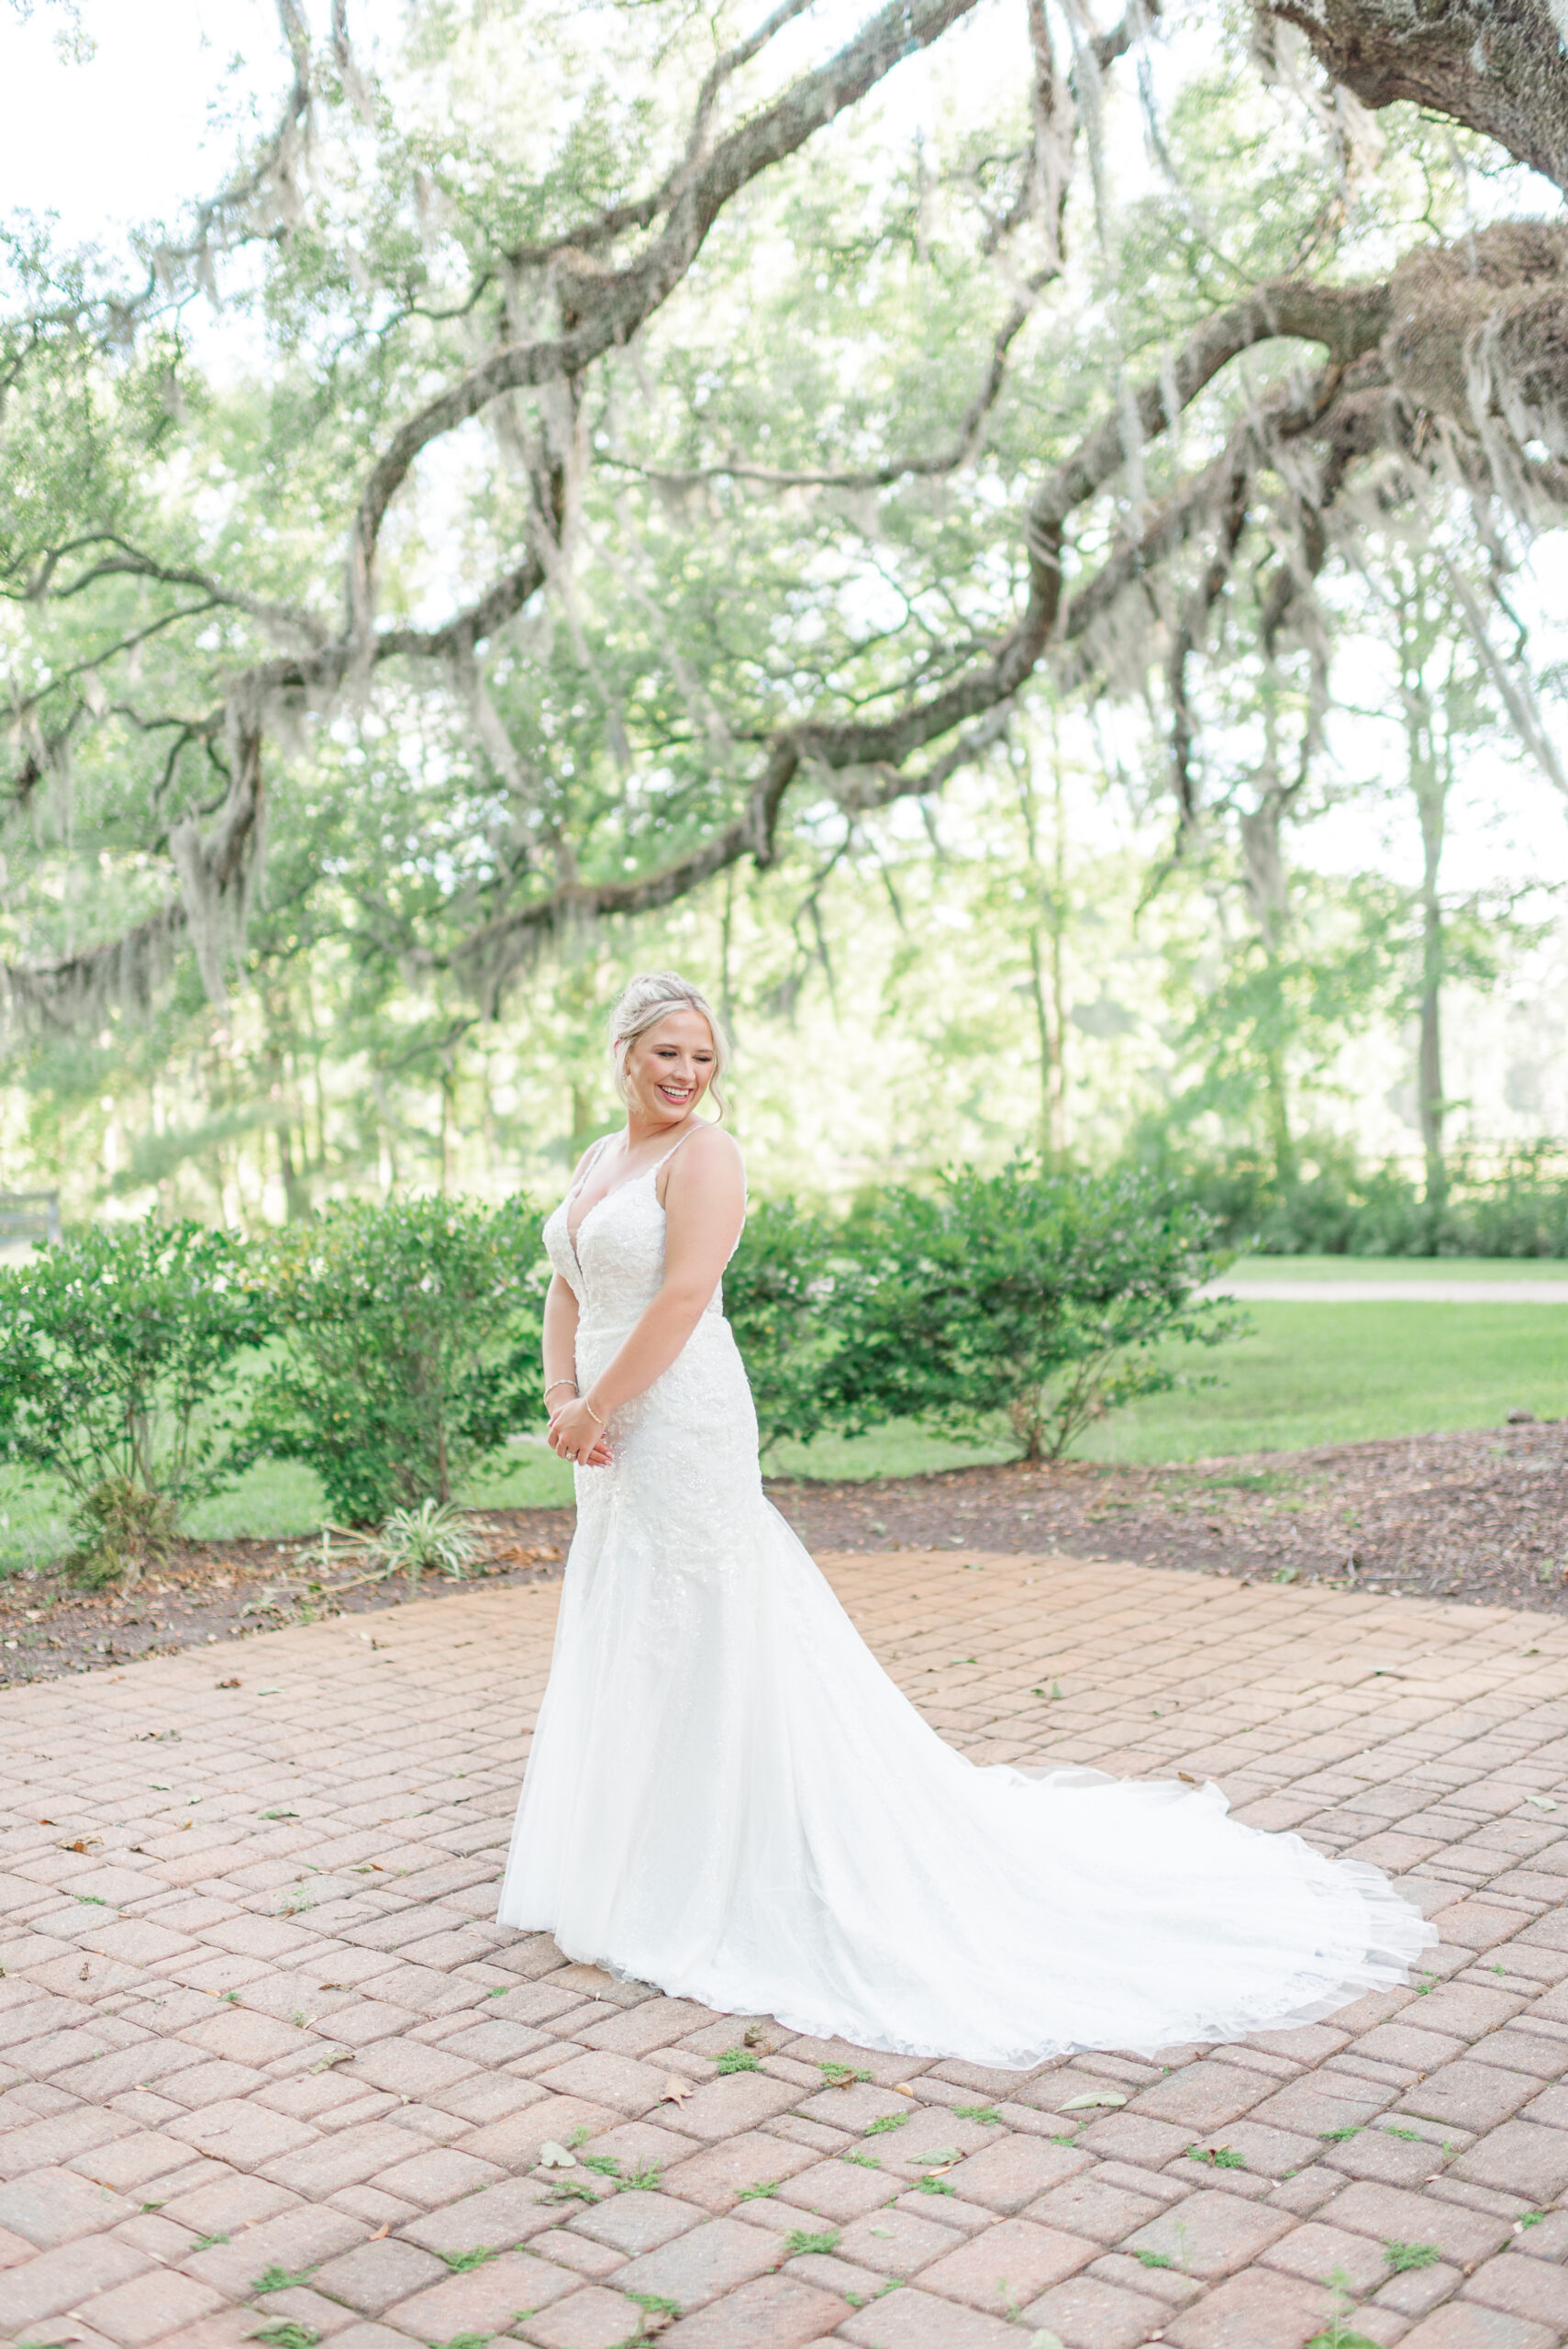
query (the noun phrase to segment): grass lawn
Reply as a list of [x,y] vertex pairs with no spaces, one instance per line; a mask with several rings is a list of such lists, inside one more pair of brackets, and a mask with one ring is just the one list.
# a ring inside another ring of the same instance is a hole
[[[1192,1375],[1214,1373],[1219,1384],[1153,1397],[1123,1408],[1089,1431],[1075,1448],[1077,1456],[1111,1463],[1159,1464],[1236,1453],[1306,1449],[1339,1442],[1497,1425],[1517,1407],[1543,1419],[1568,1416],[1568,1309],[1551,1305],[1275,1303],[1261,1299],[1245,1305],[1254,1333],[1214,1351],[1177,1348],[1176,1366]],[[854,1442],[824,1438],[811,1445],[781,1447],[769,1464],[779,1473],[841,1477],[906,1475],[1013,1454],[1009,1442],[969,1449],[927,1438],[917,1429],[898,1426]],[[1350,1266],[1363,1277],[1383,1275],[1381,1261],[1334,1259],[1269,1260],[1270,1264]],[[1506,1268],[1489,1259],[1478,1270],[1494,1278]]]
[[[1179,1367],[1193,1374],[1215,1373],[1220,1384],[1148,1398],[1108,1418],[1080,1441],[1078,1455],[1096,1460],[1148,1464],[1250,1451],[1306,1449],[1336,1442],[1501,1424],[1510,1408],[1526,1408],[1541,1419],[1568,1416],[1568,1309],[1550,1305],[1274,1303],[1261,1299],[1245,1306],[1255,1333],[1218,1350],[1178,1349]],[[1014,1456],[1005,1433],[989,1444],[963,1444],[896,1423],[859,1440],[823,1436],[811,1443],[777,1445],[765,1463],[770,1474],[839,1478],[906,1475]],[[542,1451],[489,1496],[511,1505],[570,1498],[569,1473]],[[1454,1259],[1454,1268],[1488,1277],[1551,1275],[1549,1265]],[[1380,1259],[1269,1259],[1271,1265],[1351,1267],[1351,1276],[1383,1276]],[[1417,1276],[1451,1269],[1396,1260]]]
[[1568,1284],[1568,1261],[1555,1258],[1395,1258],[1339,1255],[1320,1256],[1248,1256],[1240,1258],[1222,1277],[1223,1285],[1241,1289],[1251,1281],[1394,1282],[1467,1281],[1503,1282],[1517,1280]]
[[[1215,1351],[1178,1349],[1183,1371],[1217,1374],[1218,1385],[1151,1397],[1107,1419],[1081,1440],[1079,1454],[1096,1461],[1148,1464],[1501,1424],[1510,1408],[1525,1408],[1542,1419],[1568,1416],[1568,1308],[1529,1305],[1276,1303],[1260,1299],[1247,1307],[1254,1334]],[[772,1475],[833,1478],[896,1477],[1013,1456],[1009,1440],[965,1445],[898,1422],[870,1436],[776,1446],[765,1464]],[[199,1539],[305,1536],[321,1524],[322,1495],[312,1473],[289,1464],[261,1463],[229,1492],[190,1510],[185,1529]],[[60,1558],[71,1546],[64,1497],[56,1485],[0,1469],[0,1574]],[[461,1497],[479,1508],[562,1506],[572,1499],[572,1473],[538,1442],[515,1448],[501,1476],[478,1482]],[[1258,1260],[1260,1274],[1325,1268],[1324,1278],[1469,1273],[1488,1278],[1551,1275],[1544,1263],[1334,1259]]]
[[1300,1449],[1332,1443],[1501,1424],[1510,1408],[1527,1408],[1541,1419],[1568,1415],[1568,1310],[1553,1306],[1418,1303],[1354,1304],[1258,1302],[1247,1308],[1255,1333],[1201,1358],[1199,1348],[1186,1349],[1185,1369],[1214,1371],[1223,1384],[1150,1397],[1093,1428],[1078,1448],[1084,1457],[1153,1464],[1230,1453]]

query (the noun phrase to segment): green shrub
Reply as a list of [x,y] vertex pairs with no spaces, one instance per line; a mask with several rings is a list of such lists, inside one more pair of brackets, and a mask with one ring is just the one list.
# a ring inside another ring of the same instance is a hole
[[1465,1252],[1486,1256],[1515,1258],[1568,1258],[1568,1174],[1561,1146],[1545,1142],[1512,1152],[1496,1172],[1482,1178],[1462,1161],[1451,1176],[1450,1214],[1457,1232],[1462,1236]]
[[0,1273],[0,1457],[35,1471],[53,1472],[66,1485],[83,1548],[74,1564],[84,1580],[103,1581],[167,1545],[182,1502],[219,1488],[250,1456],[236,1436],[233,1408],[241,1356],[268,1334],[269,1308],[247,1280],[244,1245],[226,1232],[186,1222],[166,1228],[150,1222],[97,1225]]
[[1273,1255],[1346,1253],[1369,1256],[1401,1256],[1455,1252],[1445,1241],[1445,1216],[1425,1206],[1418,1186],[1396,1165],[1365,1170],[1345,1146],[1330,1137],[1318,1137],[1302,1148],[1305,1171],[1290,1186],[1282,1186],[1266,1156],[1245,1147],[1212,1154],[1177,1153],[1154,1146],[1145,1171],[1157,1171],[1213,1219],[1218,1243]]
[[1141,1174],[1052,1174],[1022,1158],[993,1176],[967,1169],[946,1175],[933,1194],[890,1187],[852,1218],[846,1235],[851,1262],[836,1286],[831,1313],[840,1342],[825,1371],[849,1432],[901,1416],[962,1431],[1006,1415],[1026,1458],[1058,1457],[1090,1419],[1131,1398],[1184,1383],[1169,1361],[1151,1359],[1151,1349],[1172,1340],[1211,1345],[1236,1332],[1239,1319],[1197,1294],[1219,1266],[1210,1249],[1211,1219],[1171,1186]]
[[831,1401],[820,1373],[831,1342],[831,1226],[786,1200],[752,1202],[740,1243],[723,1279],[724,1308],[745,1363],[756,1408],[762,1448],[784,1437],[806,1442],[822,1430]]
[[284,1353],[261,1381],[250,1425],[258,1449],[311,1465],[322,1480],[330,1513],[350,1523],[378,1521],[395,1508],[451,1499],[452,1488],[497,1452],[509,1434],[537,1417],[541,1404],[540,1328],[546,1274],[540,1263],[540,1217],[520,1197],[493,1210],[439,1198],[336,1204],[313,1221],[288,1229],[268,1245],[266,1275]]
[[1289,1186],[1282,1185],[1265,1156],[1247,1148],[1207,1154],[1175,1152],[1160,1134],[1143,1134],[1139,1154],[1213,1218],[1219,1242],[1269,1255],[1342,1253],[1356,1257],[1442,1258],[1459,1255],[1518,1259],[1568,1257],[1568,1165],[1560,1144],[1543,1143],[1517,1149],[1488,1168],[1462,1152],[1451,1158],[1442,1201],[1428,1203],[1419,1182],[1397,1164],[1365,1167],[1341,1141],[1320,1136],[1303,1147],[1303,1172]]

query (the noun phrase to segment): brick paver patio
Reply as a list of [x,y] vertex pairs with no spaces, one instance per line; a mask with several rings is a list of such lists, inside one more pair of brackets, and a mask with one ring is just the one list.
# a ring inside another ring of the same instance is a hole
[[[1556,2349],[1568,2332],[1568,1627],[1550,1618],[1065,1561],[906,1553],[825,1562],[866,1635],[944,1733],[975,1755],[1217,1776],[1246,1816],[1401,1872],[1444,1936],[1422,1987],[1362,2000],[1326,2024],[1145,2062],[1107,2054],[1021,2076],[859,2054],[622,1985],[490,1922],[495,1879],[554,1624],[553,1586],[459,1597],[14,1691],[0,1705],[8,1808],[0,1888],[0,2335],[95,2349],[399,2348],[511,2338],[540,2349],[598,2349],[658,2333],[669,2349],[783,2349],[829,2336],[870,2349],[1297,2348],[1318,2337],[1429,2349]],[[550,2143],[573,2151],[572,2167],[539,2165]]]

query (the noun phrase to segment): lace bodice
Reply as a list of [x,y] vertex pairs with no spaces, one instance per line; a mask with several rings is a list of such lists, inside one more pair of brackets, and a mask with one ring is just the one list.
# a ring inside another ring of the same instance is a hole
[[[656,1186],[663,1160],[611,1189],[582,1216],[574,1243],[569,1229],[569,1216],[575,1194],[570,1191],[544,1225],[543,1241],[553,1266],[575,1293],[584,1320],[598,1326],[630,1327],[659,1291],[664,1276],[666,1218]],[[722,1283],[705,1309],[706,1315],[722,1314]]]

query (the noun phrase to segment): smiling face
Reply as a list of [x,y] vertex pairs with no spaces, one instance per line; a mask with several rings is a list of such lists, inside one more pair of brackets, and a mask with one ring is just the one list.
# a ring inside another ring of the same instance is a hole
[[673,1010],[628,1046],[624,1066],[628,1103],[633,1118],[655,1128],[677,1125],[694,1110],[714,1074],[716,1057],[713,1035],[706,1017],[693,1008]]

